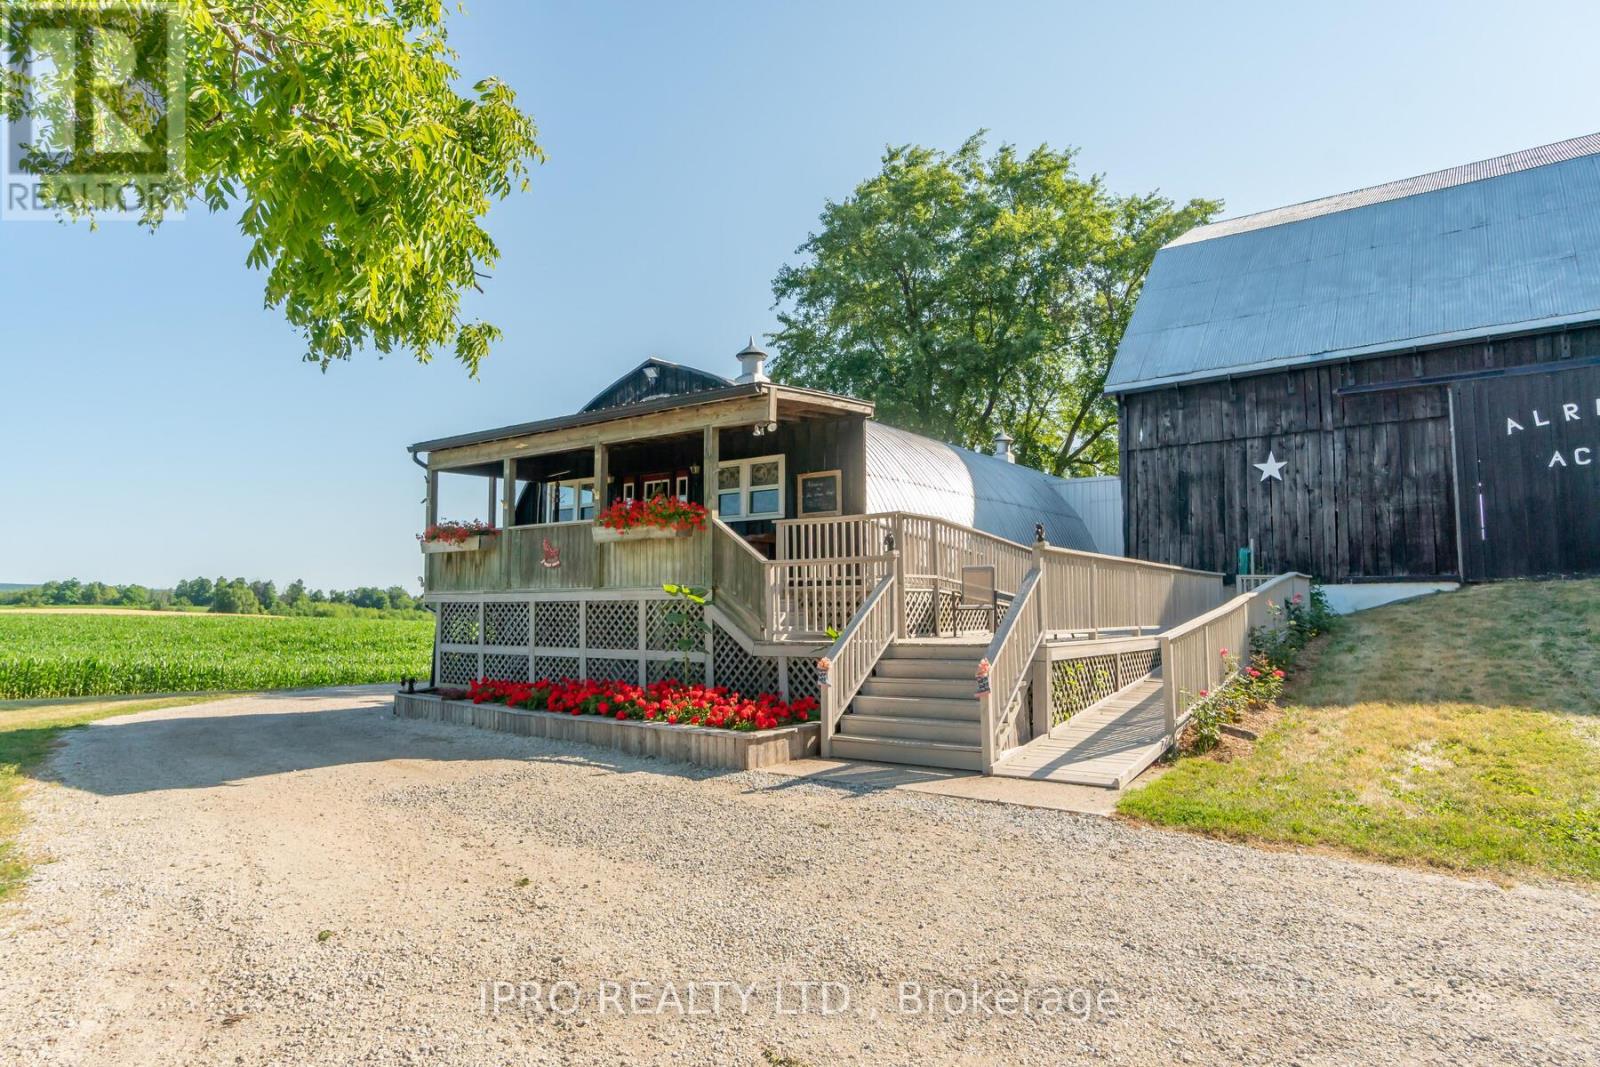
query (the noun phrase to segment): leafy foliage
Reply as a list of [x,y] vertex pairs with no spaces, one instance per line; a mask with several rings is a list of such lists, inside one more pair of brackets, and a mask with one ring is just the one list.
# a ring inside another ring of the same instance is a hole
[[1180,207],[1156,193],[1122,198],[1107,191],[1099,177],[1079,177],[1072,152],[1040,147],[1025,155],[1004,144],[986,158],[981,131],[952,154],[910,145],[889,149],[879,171],[843,201],[826,203],[818,230],[798,250],[806,261],[781,268],[772,286],[782,328],[772,337],[781,352],[772,365],[776,379],[873,399],[884,421],[972,448],[986,448],[998,429],[1015,437],[1020,462],[1060,475],[1116,470],[1115,405],[1102,395],[1106,372],[1158,247],[1220,210],[1218,201],[1194,200]]
[[[463,95],[439,0],[184,0],[186,159],[170,187],[144,190],[138,209],[151,227],[184,204],[201,203],[215,213],[240,207],[239,226],[252,243],[246,262],[267,272],[266,301],[304,334],[307,360],[325,367],[369,344],[383,354],[401,348],[424,362],[446,349],[473,375],[501,331],[489,323],[462,319],[461,298],[498,261],[499,251],[479,221],[494,200],[526,186],[530,165],[543,159],[532,118],[518,108],[513,90],[497,78],[483,79]],[[152,129],[163,113],[164,71],[139,69],[117,114],[141,136]],[[47,119],[63,97],[13,71],[5,98],[9,115]],[[17,16],[4,45],[19,64],[35,45],[25,33],[28,4],[0,0],[0,15]],[[57,154],[37,150],[28,156],[29,168],[48,176],[71,165]],[[92,207],[59,182],[56,203],[68,215],[92,213]]]

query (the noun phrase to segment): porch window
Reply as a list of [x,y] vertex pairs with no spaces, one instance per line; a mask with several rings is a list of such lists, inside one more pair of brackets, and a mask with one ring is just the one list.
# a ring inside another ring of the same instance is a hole
[[666,477],[659,478],[648,478],[644,480],[642,498],[648,501],[657,496],[669,497],[672,495],[671,488],[671,479]]
[[594,484],[592,480],[571,480],[549,484],[549,512],[554,522],[566,522],[592,520],[595,516]]
[[730,462],[719,465],[717,476],[719,514],[724,518],[743,520],[783,518],[784,456],[777,455]]

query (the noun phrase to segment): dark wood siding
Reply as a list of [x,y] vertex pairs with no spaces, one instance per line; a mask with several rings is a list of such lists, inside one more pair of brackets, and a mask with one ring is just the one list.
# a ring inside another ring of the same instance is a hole
[[[719,447],[720,457],[726,461],[781,453],[785,456],[784,514],[788,518],[796,517],[796,477],[801,474],[832,470],[841,470],[841,495],[844,514],[859,514],[865,510],[865,420],[859,416],[781,422],[775,438],[771,435],[755,436],[751,430],[722,430]],[[771,522],[729,523],[744,533],[763,533],[772,530]]]
[[[1325,580],[1452,576],[1459,574],[1448,401],[1444,385],[1341,396],[1336,391],[1347,386],[1375,384],[1600,355],[1600,327],[1478,343],[1123,395],[1120,400],[1126,551],[1132,557],[1228,572],[1236,570],[1237,550],[1255,540],[1257,571],[1303,570]],[[1270,453],[1283,462],[1282,481],[1263,481],[1256,465]]]

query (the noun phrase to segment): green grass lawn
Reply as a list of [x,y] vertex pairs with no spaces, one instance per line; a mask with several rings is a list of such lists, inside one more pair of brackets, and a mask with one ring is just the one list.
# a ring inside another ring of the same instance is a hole
[[1192,757],[1121,800],[1119,812],[1140,820],[1241,840],[1329,847],[1371,857],[1512,878],[1539,875],[1600,882],[1600,581],[1506,583],[1471,588],[1353,615],[1323,640],[1312,663],[1295,678],[1285,698],[1286,714],[1247,755],[1228,762]]
[[25,878],[30,864],[17,848],[16,837],[21,825],[21,792],[31,772],[43,760],[63,731],[105,717],[203,702],[215,698],[209,694],[147,698],[125,698],[113,700],[0,701],[0,902],[13,893]]

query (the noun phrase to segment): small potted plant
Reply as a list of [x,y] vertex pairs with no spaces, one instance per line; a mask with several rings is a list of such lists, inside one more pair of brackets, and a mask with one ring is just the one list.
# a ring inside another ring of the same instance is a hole
[[618,501],[601,512],[592,528],[594,540],[600,542],[662,538],[686,537],[706,526],[706,510],[702,505],[659,494],[647,501]]
[[489,523],[478,520],[466,522],[448,520],[430,526],[417,536],[424,554],[451,552],[475,551],[491,542],[501,532]]

